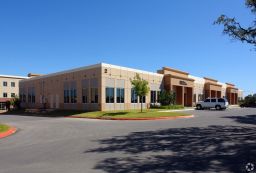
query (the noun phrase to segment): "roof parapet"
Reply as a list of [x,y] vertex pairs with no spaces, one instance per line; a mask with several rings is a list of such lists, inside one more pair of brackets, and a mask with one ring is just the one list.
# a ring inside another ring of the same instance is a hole
[[30,77],[34,77],[41,76],[43,75],[41,74],[27,73],[29,74],[26,76]]

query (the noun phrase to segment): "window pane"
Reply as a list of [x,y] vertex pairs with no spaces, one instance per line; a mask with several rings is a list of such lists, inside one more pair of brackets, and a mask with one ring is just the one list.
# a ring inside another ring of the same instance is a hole
[[87,88],[83,88],[82,91],[82,102],[84,103],[88,103],[88,89]]
[[216,99],[211,99],[211,102],[216,102]]
[[7,93],[3,93],[3,97],[6,97],[4,98],[8,97]]
[[91,103],[98,103],[98,88],[91,88]]
[[117,103],[120,103],[121,102],[120,93],[120,89],[118,87],[116,90],[116,95]]
[[140,97],[140,104],[141,102],[144,103],[146,102],[146,96],[142,96],[144,97]]
[[98,103],[98,90],[99,89],[95,88],[95,103]]
[[137,103],[138,102],[138,98],[136,93],[134,89],[131,89],[131,103]]
[[156,91],[151,91],[151,103],[156,103]]
[[73,92],[74,92],[74,103],[77,103],[77,93],[75,88]]
[[223,99],[218,99],[218,102],[225,102],[225,100]]
[[124,103],[125,93],[124,89],[121,89],[121,103]]

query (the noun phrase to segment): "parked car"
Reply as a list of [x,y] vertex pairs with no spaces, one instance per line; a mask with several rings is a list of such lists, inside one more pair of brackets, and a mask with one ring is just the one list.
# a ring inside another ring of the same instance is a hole
[[228,99],[222,98],[208,98],[204,101],[201,101],[196,103],[196,106],[197,110],[206,109],[208,109],[215,108],[216,110],[220,110],[228,108],[229,104],[227,100]]

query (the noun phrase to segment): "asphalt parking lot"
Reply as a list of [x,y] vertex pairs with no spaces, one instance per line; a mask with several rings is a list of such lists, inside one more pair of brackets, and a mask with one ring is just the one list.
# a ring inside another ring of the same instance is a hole
[[0,173],[55,173],[59,172],[66,173],[99,173],[150,172],[154,173],[177,172],[246,172],[245,167],[246,163],[251,162],[256,165],[256,109],[250,108],[232,109],[224,111],[207,110],[199,111],[188,111],[195,116],[189,119],[162,120],[152,121],[116,121],[61,118],[34,117],[28,116],[6,115],[0,115],[0,122],[9,124],[18,128],[18,132],[10,137],[0,139]]

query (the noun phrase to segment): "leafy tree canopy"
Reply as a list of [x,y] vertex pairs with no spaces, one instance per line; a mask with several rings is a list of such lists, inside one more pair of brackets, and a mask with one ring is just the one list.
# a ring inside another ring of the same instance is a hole
[[136,74],[136,75],[132,81],[131,79],[131,83],[135,92],[137,95],[138,96],[141,98],[140,101],[141,99],[141,111],[142,113],[142,97],[146,96],[149,92],[150,90],[148,86],[148,82],[140,77],[139,74]]
[[255,47],[255,51],[256,49],[256,0],[246,0],[245,3],[246,7],[249,8],[253,15],[255,15],[255,19],[253,20],[252,25],[247,27],[241,26],[241,24],[234,18],[227,17],[226,15],[222,15],[213,23],[216,24],[223,25],[224,27],[223,33],[228,35],[232,38],[251,44]]

